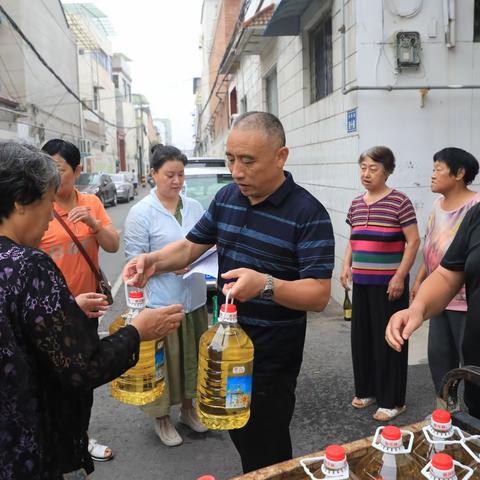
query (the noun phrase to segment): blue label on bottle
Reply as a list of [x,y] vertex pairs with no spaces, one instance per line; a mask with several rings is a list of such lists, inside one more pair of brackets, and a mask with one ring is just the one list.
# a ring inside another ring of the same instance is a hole
[[249,407],[251,399],[252,381],[252,375],[245,375],[243,376],[230,376],[227,378],[226,391],[226,400],[225,407],[234,409],[247,408]]
[[163,345],[161,348],[157,348],[156,352],[155,353],[155,381],[157,382],[163,379],[164,375],[163,373],[164,359],[164,350]]

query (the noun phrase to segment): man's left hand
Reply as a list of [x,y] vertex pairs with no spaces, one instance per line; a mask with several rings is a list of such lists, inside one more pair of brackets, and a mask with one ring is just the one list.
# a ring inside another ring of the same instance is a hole
[[226,280],[236,279],[236,281],[231,283],[226,283],[223,288],[222,292],[225,296],[229,290],[230,292],[230,297],[242,302],[246,302],[258,296],[265,286],[266,282],[266,275],[251,269],[243,268],[236,269],[231,270],[221,275],[222,278]]

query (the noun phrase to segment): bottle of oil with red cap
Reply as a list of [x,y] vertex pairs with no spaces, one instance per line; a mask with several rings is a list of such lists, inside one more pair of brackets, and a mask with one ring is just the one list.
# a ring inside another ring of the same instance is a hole
[[[321,457],[308,457],[301,460],[300,462],[305,472],[311,480],[321,480],[325,479],[336,480],[358,480],[358,477],[350,471],[345,450],[342,446],[336,445],[328,445],[325,451],[325,455]],[[322,461],[320,468],[316,467],[312,474],[312,465],[317,464]]]
[[413,433],[408,431],[403,431],[395,426],[390,425],[378,428],[374,437],[372,444],[372,450],[363,457],[359,461],[353,469],[355,474],[361,479],[404,480],[410,480],[422,478],[421,473],[422,466],[418,462],[411,454],[413,442]]
[[247,422],[250,416],[250,407],[254,350],[252,342],[248,336],[238,323],[236,306],[228,301],[228,293],[226,303],[221,306],[218,323],[204,332],[200,340],[199,347],[197,390],[196,407],[198,416],[202,423],[210,429],[230,430],[243,427]]
[[429,424],[422,429],[422,434],[414,444],[413,451],[413,455],[423,464],[428,463],[435,453],[443,453],[448,454],[456,460],[462,463],[467,464],[473,460],[463,446],[464,435],[458,427],[452,425],[451,414],[445,410],[438,409],[433,411]]
[[430,480],[464,480],[473,479],[473,471],[470,467],[463,465],[459,462],[454,460],[451,456],[445,453],[435,453],[431,459],[421,472],[424,477]]
[[[144,405],[152,402],[161,396],[164,390],[164,350],[163,339],[149,341],[143,341],[140,345],[139,358],[137,364],[119,377],[111,382],[111,387],[112,397],[124,403],[135,405]],[[125,285],[127,308],[123,313],[112,322],[109,329],[110,335],[122,328],[131,323],[134,318],[146,307],[146,299],[142,290],[129,290],[129,286]]]

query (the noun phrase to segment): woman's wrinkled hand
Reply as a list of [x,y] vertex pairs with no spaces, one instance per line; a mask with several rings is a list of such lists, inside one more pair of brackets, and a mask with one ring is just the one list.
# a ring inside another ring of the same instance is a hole
[[393,301],[399,299],[402,295],[404,291],[405,286],[405,282],[404,278],[403,278],[398,275],[394,275],[391,279],[388,285],[387,292],[389,301]]
[[140,341],[146,341],[164,338],[177,329],[184,317],[183,305],[177,304],[153,309],[147,308],[141,311],[131,323],[139,332]]
[[76,301],[79,306],[86,315],[90,318],[98,318],[105,314],[108,309],[108,303],[105,295],[93,292],[89,293],[81,294],[76,297]]
[[421,285],[421,282],[414,282],[414,283],[410,291],[410,303],[412,303],[416,296],[418,292]]
[[351,267],[347,265],[343,267],[342,272],[340,277],[340,281],[342,285],[345,290],[350,290],[351,286],[352,278],[352,271]]

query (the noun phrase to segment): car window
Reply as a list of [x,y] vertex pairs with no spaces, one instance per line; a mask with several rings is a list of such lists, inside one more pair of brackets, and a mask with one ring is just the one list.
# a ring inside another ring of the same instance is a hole
[[185,191],[186,195],[199,201],[206,210],[208,208],[216,193],[225,185],[232,182],[231,174],[227,173],[223,174],[200,175],[196,176],[187,176],[185,180]]
[[98,174],[82,173],[79,176],[76,181],[76,185],[90,185],[99,184],[100,182],[100,178]]
[[115,182],[125,182],[127,181],[124,174],[113,174],[111,177],[114,183]]

